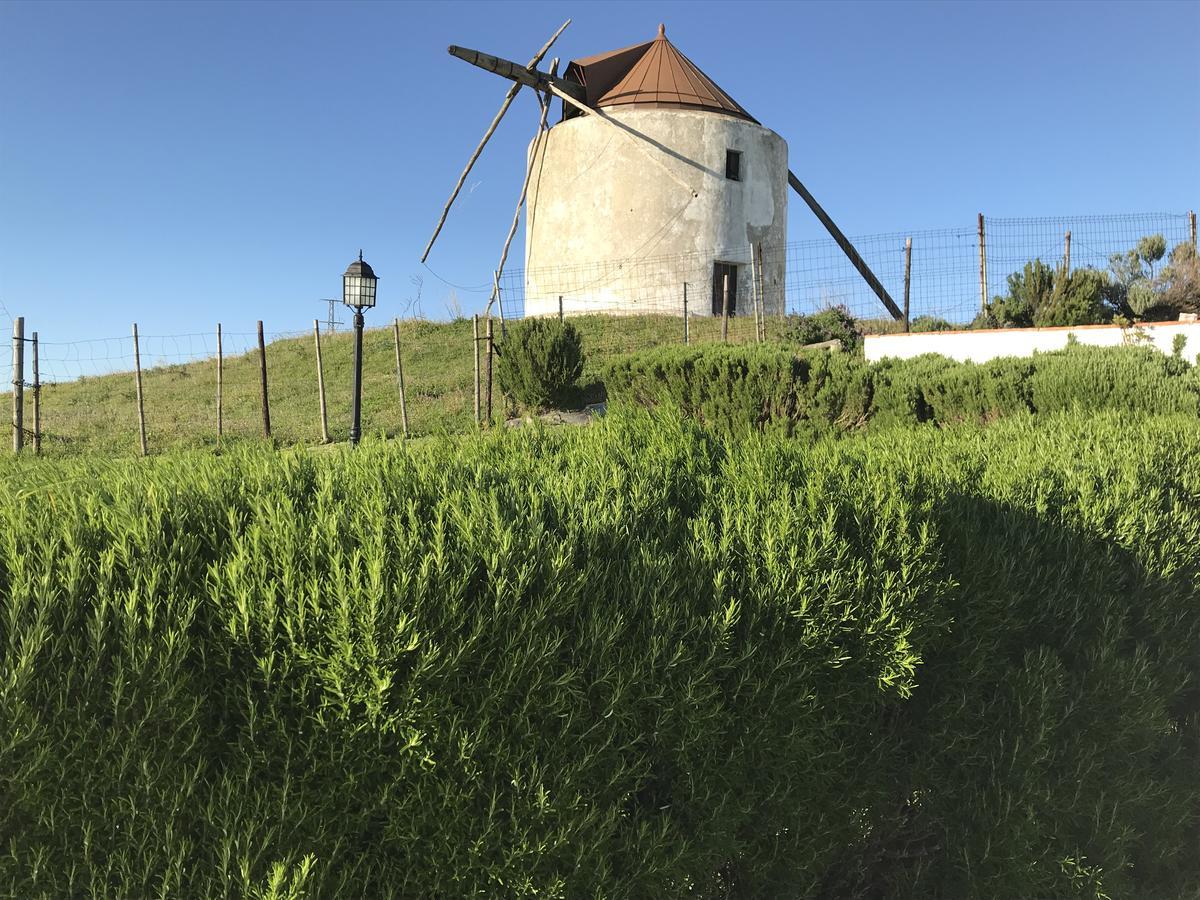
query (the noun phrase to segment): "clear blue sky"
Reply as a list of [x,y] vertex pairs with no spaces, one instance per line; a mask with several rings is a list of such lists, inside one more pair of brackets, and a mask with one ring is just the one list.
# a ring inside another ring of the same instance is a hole
[[[340,274],[360,247],[381,276],[380,305],[368,324],[383,325],[414,292],[411,276],[424,275],[424,314],[444,318],[447,287],[418,264],[421,251],[451,185],[503,96],[508,83],[447,56],[452,42],[525,62],[568,14],[575,20],[552,52],[566,60],[650,39],[662,20],[672,41],[754,115],[789,140],[792,167],[850,235],[971,224],[975,214],[1022,216],[1185,210],[1200,205],[1200,3],[570,3],[0,2],[0,303],[54,340],[126,334],[135,318],[149,334],[207,331],[217,321],[246,332],[262,317],[271,331],[302,329],[323,311],[316,301],[340,292]],[[477,167],[429,261],[450,283],[487,283],[511,216],[536,118],[535,100],[523,91]],[[822,233],[803,204],[791,204],[790,240]],[[487,295],[459,291],[466,312],[480,308]]]

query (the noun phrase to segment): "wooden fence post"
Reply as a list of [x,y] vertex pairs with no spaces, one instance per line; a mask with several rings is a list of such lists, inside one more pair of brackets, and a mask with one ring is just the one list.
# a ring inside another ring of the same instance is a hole
[[981,311],[986,311],[987,305],[987,277],[985,231],[984,214],[978,213],[978,222],[979,260]]
[[136,394],[139,427],[141,455],[144,457],[148,455],[148,451],[144,407],[142,375],[140,360],[140,349],[138,327],[135,321],[132,327],[133,346],[135,359]]
[[1070,261],[1071,253],[1071,231],[1068,229],[1065,234],[1064,259],[1064,270],[1065,276],[1069,277],[1071,272],[1071,265]]
[[910,332],[910,286],[911,264],[911,256],[912,242],[911,237],[907,237],[905,248],[904,289],[903,307],[904,319],[903,318],[905,334]]
[[727,271],[723,276],[723,293],[722,316],[722,327],[721,332],[723,343],[728,341],[729,292],[729,276]]
[[558,295],[558,316],[560,323],[564,321],[564,316],[563,299],[562,295]]
[[267,439],[271,438],[271,429],[268,392],[268,380],[263,323],[260,319],[257,323],[257,332],[260,362],[261,398],[264,435]]
[[1197,217],[1195,211],[1189,211],[1188,215],[1189,219],[1190,236],[1193,247],[1197,247]]
[[218,322],[216,334],[217,348],[216,393],[217,415],[217,435],[219,444],[223,436],[223,348],[222,325]]
[[406,406],[405,389],[401,357],[399,321],[396,317],[394,325],[395,356],[402,425],[402,432],[405,439],[409,436],[409,430]]
[[23,415],[24,363],[24,318],[19,316],[13,320],[12,369],[12,403],[13,451],[18,454],[22,449],[24,437]]
[[492,424],[493,376],[493,354],[494,350],[493,319],[489,316],[486,321],[486,427],[490,428]]
[[322,443],[329,443],[327,416],[327,409],[323,371],[323,366],[319,326],[319,320],[314,319],[314,337],[316,357],[320,421],[321,427]]
[[40,454],[41,446],[41,431],[40,422],[41,418],[40,395],[39,350],[38,331],[33,331],[31,343],[32,355],[33,423],[33,451],[35,455]]
[[687,296],[688,285],[685,281],[683,285],[683,334],[685,346],[690,343],[689,326],[688,295]]
[[474,368],[474,416],[476,428],[480,427],[481,421],[480,387],[479,332],[479,314],[473,314],[473,337],[472,344]]

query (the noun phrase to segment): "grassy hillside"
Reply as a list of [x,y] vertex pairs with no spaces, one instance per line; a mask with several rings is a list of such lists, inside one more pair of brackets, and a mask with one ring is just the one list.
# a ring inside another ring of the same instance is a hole
[[[402,321],[401,336],[411,433],[419,434],[468,429],[474,419],[470,320],[450,322]],[[42,398],[43,446],[48,454],[92,450],[113,453],[133,452],[137,447],[136,391],[131,371],[44,387]],[[152,451],[172,446],[208,446],[216,443],[216,365],[213,359],[144,370],[143,379],[149,443]],[[272,435],[284,444],[320,442],[315,355],[312,336],[272,342],[267,348]],[[667,316],[622,317],[590,316],[572,319],[583,335],[589,360],[584,380],[592,378],[614,355],[682,340],[682,320]],[[391,323],[365,332],[363,431],[397,436],[402,429],[395,373]],[[224,360],[224,412],[225,434],[230,440],[262,438],[257,351]],[[331,438],[345,441],[349,427],[352,380],[352,333],[346,332],[321,338]],[[692,341],[709,342],[720,340],[720,320],[696,317],[690,324]],[[730,320],[730,341],[753,340],[753,320],[744,317]],[[772,335],[785,326],[782,319],[769,322]],[[496,395],[496,415],[503,414],[501,399]]]

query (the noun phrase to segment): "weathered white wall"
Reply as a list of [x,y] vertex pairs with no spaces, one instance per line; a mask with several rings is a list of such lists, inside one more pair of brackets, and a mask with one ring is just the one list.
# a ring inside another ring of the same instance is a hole
[[[567,312],[681,313],[683,282],[689,283],[689,313],[710,315],[713,261],[741,264],[737,294],[738,314],[751,314],[753,291],[748,247],[782,248],[787,242],[787,143],[775,133],[746,120],[706,111],[625,106],[602,111],[641,136],[633,139],[592,115],[581,115],[555,125],[543,139],[533,166],[526,219],[526,315],[556,313],[560,293]],[[784,312],[785,256],[780,252],[764,255],[764,305],[769,312]],[[741,151],[741,181],[725,179],[726,149]]]
[[[1163,323],[1146,323],[1131,330],[1109,325],[1042,328],[998,329],[904,334],[868,335],[865,339],[865,356],[871,362],[885,357],[908,358],[927,353],[936,353],[956,360],[980,362],[1003,356],[1029,356],[1035,351],[1056,350],[1066,346],[1071,335],[1082,344],[1101,346],[1118,346],[1128,343],[1143,343],[1168,353],[1172,352],[1175,336],[1181,334],[1187,339],[1182,356],[1191,361],[1200,353],[1200,323],[1167,322]],[[1138,339],[1138,333],[1145,336],[1145,341]]]

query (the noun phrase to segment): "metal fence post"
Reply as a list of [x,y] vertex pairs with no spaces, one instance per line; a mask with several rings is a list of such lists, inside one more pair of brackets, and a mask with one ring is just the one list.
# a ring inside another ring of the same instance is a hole
[[683,335],[685,345],[690,343],[689,326],[688,295],[688,285],[685,281],[683,285]]

